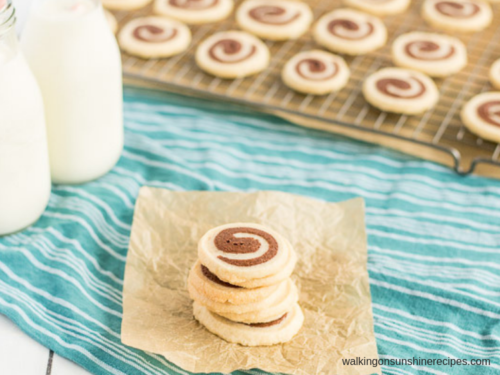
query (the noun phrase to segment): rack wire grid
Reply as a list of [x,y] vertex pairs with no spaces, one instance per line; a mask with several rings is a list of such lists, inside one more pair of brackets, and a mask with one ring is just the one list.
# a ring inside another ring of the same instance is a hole
[[[378,69],[392,65],[390,49],[393,41],[397,36],[410,31],[436,31],[426,24],[419,14],[423,1],[414,1],[405,13],[384,18],[389,37],[385,47],[366,55],[356,56],[344,56],[351,70],[351,79],[344,89],[325,96],[304,95],[287,88],[282,82],[280,76],[284,63],[298,52],[320,47],[313,41],[310,31],[299,39],[282,42],[266,41],[272,57],[269,67],[256,76],[231,80],[217,78],[205,73],[197,67],[194,57],[197,45],[202,40],[217,31],[238,29],[233,13],[228,19],[217,23],[191,26],[193,37],[191,45],[185,52],[167,59],[143,59],[122,53],[124,76],[160,84],[168,90],[234,102],[265,111],[273,111],[305,120],[318,121],[331,125],[332,131],[339,127],[356,129],[400,142],[407,142],[424,147],[427,151],[434,150],[448,155],[456,172],[462,174],[472,173],[480,163],[500,167],[500,145],[479,138],[467,130],[461,122],[459,113],[462,106],[470,97],[485,91],[491,91],[488,76],[490,66],[500,55],[500,4],[492,6],[495,16],[493,23],[482,32],[457,35],[468,47],[468,65],[460,72],[447,78],[435,80],[440,92],[440,100],[434,108],[418,116],[400,115],[381,111],[371,106],[365,101],[361,92],[362,84],[366,77]],[[316,20],[325,13],[344,6],[340,0],[308,0]],[[122,11],[113,12],[120,26],[134,18],[153,14],[153,6],[130,12]],[[244,0],[235,0],[236,7]],[[421,151],[421,157],[426,157],[426,151]]]

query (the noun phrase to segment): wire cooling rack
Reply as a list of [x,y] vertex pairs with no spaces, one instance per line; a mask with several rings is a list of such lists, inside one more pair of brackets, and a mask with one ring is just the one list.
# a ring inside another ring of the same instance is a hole
[[[223,100],[228,100],[265,111],[274,111],[303,121],[297,121],[303,125],[309,121],[320,121],[328,131],[343,128],[356,129],[375,136],[390,139],[394,142],[409,143],[421,146],[420,156],[425,158],[427,151],[437,151],[448,155],[456,172],[463,174],[472,173],[480,163],[500,167],[500,145],[479,138],[468,131],[462,124],[459,114],[462,105],[470,98],[478,93],[493,90],[488,81],[488,71],[493,61],[500,57],[500,5],[494,5],[495,19],[490,27],[479,33],[457,35],[467,46],[469,63],[462,71],[448,78],[436,80],[440,93],[440,100],[435,107],[422,115],[414,116],[400,115],[383,112],[369,105],[361,95],[361,86],[367,76],[380,68],[391,66],[390,47],[394,39],[400,34],[411,31],[433,31],[420,16],[422,1],[414,0],[409,10],[402,14],[383,18],[389,33],[388,42],[384,48],[366,55],[354,57],[344,56],[351,70],[351,77],[347,87],[340,91],[326,96],[306,95],[294,92],[283,84],[280,77],[281,69],[286,61],[300,51],[317,48],[309,32],[298,40],[282,42],[266,41],[272,56],[271,64],[264,72],[249,78],[230,80],[222,79],[208,75],[197,67],[194,57],[197,44],[207,36],[217,31],[234,29],[238,28],[233,16],[222,22],[191,27],[193,41],[189,49],[182,54],[166,59],[154,59],[146,60],[122,53],[125,77],[137,78],[161,84],[165,89]],[[316,20],[324,13],[343,6],[340,0],[307,0],[314,12]],[[151,5],[140,10],[131,12],[119,11],[114,13],[121,26],[131,19],[153,13]],[[244,0],[235,0],[237,6]]]

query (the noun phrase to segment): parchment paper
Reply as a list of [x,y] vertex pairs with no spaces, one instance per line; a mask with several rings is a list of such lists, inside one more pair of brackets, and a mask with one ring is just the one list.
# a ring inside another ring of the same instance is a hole
[[[240,369],[258,368],[265,371],[302,375],[327,374],[380,374],[380,368],[368,366],[343,366],[341,358],[378,358],[372,320],[371,301],[367,270],[367,251],[364,218],[364,202],[360,198],[337,204],[323,202],[280,192],[234,193],[222,192],[176,192],[152,188],[142,188],[136,206],[125,275],[122,333],[122,342],[129,346],[163,355],[167,360],[190,372],[218,372],[227,373]],[[193,317],[186,282],[189,270],[197,258],[196,247],[198,239],[210,228],[229,222],[254,222],[266,225],[280,232],[292,242],[299,259],[293,278],[300,291],[300,304],[305,314],[304,326],[296,337],[288,344],[250,348],[228,343],[205,330]]]

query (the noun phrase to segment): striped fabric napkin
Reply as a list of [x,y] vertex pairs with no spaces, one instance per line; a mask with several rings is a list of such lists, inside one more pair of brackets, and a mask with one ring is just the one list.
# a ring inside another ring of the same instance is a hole
[[[421,359],[416,365],[383,365],[383,374],[500,374],[500,182],[479,177],[460,177],[447,168],[374,146],[295,126],[279,119],[223,104],[128,88],[125,99],[126,143],[122,158],[112,172],[98,180],[81,186],[55,186],[46,212],[36,225],[18,234],[0,238],[0,310],[39,342],[97,374],[189,374],[158,356],[125,347],[120,343],[121,303],[124,269],[135,200],[140,186],[146,185],[174,190],[215,190],[236,191],[279,190],[330,201],[340,201],[360,196],[366,201],[370,280],[378,350],[382,359]],[[467,361],[468,365],[450,366],[450,359]],[[484,365],[471,366],[477,359]],[[257,369],[245,373],[262,374]]]

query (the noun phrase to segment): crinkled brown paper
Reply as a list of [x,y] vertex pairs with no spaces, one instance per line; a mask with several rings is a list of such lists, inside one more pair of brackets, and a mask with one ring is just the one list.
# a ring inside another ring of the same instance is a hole
[[[327,203],[299,196],[277,192],[238,193],[230,192],[176,192],[152,188],[142,188],[136,206],[125,275],[122,338],[124,344],[147,351],[161,354],[169,361],[190,372],[218,372],[227,373],[240,369],[258,368],[265,371],[302,375],[327,374],[380,374],[380,369],[369,366],[343,366],[341,358],[378,358],[373,326],[367,267],[367,250],[364,217],[364,203],[362,199],[355,199],[341,203]],[[268,347],[245,347],[227,342],[208,332],[193,318],[191,301],[188,294],[186,282],[189,270],[197,258],[197,240],[210,228],[230,222],[252,222],[264,224],[278,231],[290,240],[298,255],[299,261],[292,277],[300,290],[300,304],[305,314],[305,323],[298,335],[290,343]]]

